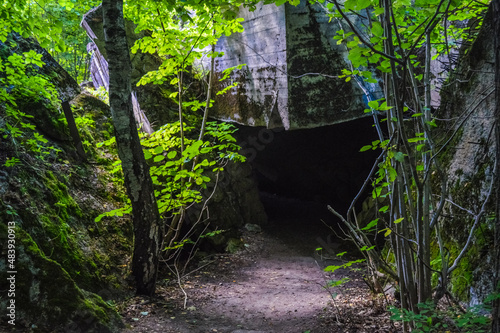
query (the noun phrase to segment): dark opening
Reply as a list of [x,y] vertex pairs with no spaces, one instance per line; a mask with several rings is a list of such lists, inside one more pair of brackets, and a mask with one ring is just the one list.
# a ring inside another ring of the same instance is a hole
[[[371,117],[339,124],[311,129],[287,131],[280,129],[257,128],[241,126],[238,132],[238,139],[244,154],[253,167],[254,176],[259,188],[261,198],[269,218],[271,225],[287,226],[292,233],[313,232],[322,234],[329,232],[320,220],[324,221],[331,225],[336,225],[340,222],[325,208],[329,204],[344,215],[352,200],[359,191],[377,156],[375,151],[359,152],[360,148],[378,139]],[[360,206],[364,198],[358,202]]]

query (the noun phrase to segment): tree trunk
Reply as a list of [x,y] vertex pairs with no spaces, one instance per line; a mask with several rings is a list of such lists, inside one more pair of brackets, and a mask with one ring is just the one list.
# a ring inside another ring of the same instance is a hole
[[68,101],[63,101],[61,105],[67,121],[69,130],[75,147],[78,155],[82,161],[88,161],[83,146],[73,114],[70,105]]
[[[500,0],[493,0],[493,12],[494,22],[495,40],[494,44],[495,56],[495,113],[496,125],[495,129],[496,135],[496,165],[497,175],[493,175],[496,177],[496,219],[495,242],[494,254],[496,257],[496,266],[494,282],[494,287],[500,288],[500,201],[500,178],[498,174],[500,171]],[[492,313],[492,333],[500,333],[500,300],[498,299],[494,301]],[[495,291],[500,292],[497,288]]]
[[124,24],[123,13],[123,0],[104,0],[102,4],[103,10],[103,24],[105,40],[105,45],[109,61],[109,100],[112,114],[119,157],[121,159],[125,185],[131,202],[134,228],[134,249],[132,263],[132,272],[135,278],[137,294],[154,295],[157,275],[158,257],[162,234],[160,219],[148,166],[145,160],[135,122],[131,97],[131,85],[130,81],[131,65]]

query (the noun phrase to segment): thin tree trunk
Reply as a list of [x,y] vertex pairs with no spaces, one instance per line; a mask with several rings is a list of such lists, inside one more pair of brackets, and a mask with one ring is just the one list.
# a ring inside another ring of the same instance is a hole
[[[496,171],[497,169],[496,180],[496,219],[495,242],[494,254],[496,257],[496,266],[494,283],[494,287],[500,288],[500,201],[500,178],[498,174],[500,171],[500,0],[493,0],[493,10],[495,38],[494,46],[495,54],[495,113],[496,125],[495,129],[496,133],[496,159],[495,163],[497,164]],[[498,299],[493,303],[492,320],[492,333],[500,333],[500,300]]]
[[[199,140],[203,139],[205,133],[205,129],[208,116],[208,112],[210,107],[211,94],[212,86],[212,82],[214,74],[215,60],[215,55],[214,57],[215,49],[215,44],[213,44],[211,50],[211,64],[210,68],[208,85],[207,92],[207,96],[205,110],[204,114],[200,131]],[[215,32],[214,30],[214,34],[215,36]]]
[[135,278],[137,294],[154,295],[157,275],[159,245],[161,244],[162,230],[148,165],[146,163],[140,142],[134,117],[131,99],[131,85],[130,81],[131,65],[124,24],[123,13],[123,0],[104,0],[102,4],[103,10],[103,24],[106,50],[109,57],[109,98],[119,156],[121,160],[125,184],[132,207],[134,230],[134,251],[132,261],[132,272]]
[[[419,244],[420,257],[418,259],[420,263],[419,290],[419,303],[423,303],[429,300],[432,296],[431,273],[428,267],[430,267],[430,227],[431,193],[431,184],[429,175],[431,172],[431,167],[429,147],[424,153],[423,160],[425,170],[423,184],[423,206],[421,232],[422,240]],[[430,110],[431,104],[431,72],[430,68],[431,58],[431,34],[429,30],[426,34],[426,48],[425,71],[425,97],[424,122],[423,126],[427,126],[427,131],[425,131],[425,136],[427,140],[427,146],[430,139],[430,126],[426,123],[431,121],[431,114]]]
[[73,114],[70,106],[68,101],[62,101],[62,108],[66,118],[68,125],[69,130],[78,155],[82,161],[88,161],[83,146]]

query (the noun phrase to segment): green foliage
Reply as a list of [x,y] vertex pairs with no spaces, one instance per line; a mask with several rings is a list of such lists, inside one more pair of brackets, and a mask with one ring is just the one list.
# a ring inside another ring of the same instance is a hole
[[412,332],[418,333],[429,332],[466,332],[483,333],[490,332],[491,318],[486,314],[491,311],[491,307],[485,303],[499,297],[497,293],[486,299],[484,304],[477,305],[469,308],[464,312],[454,307],[451,307],[445,310],[437,309],[433,302],[422,303],[418,304],[418,312],[392,307],[388,309],[392,314],[390,320],[411,323],[414,325]]
[[[376,82],[371,73],[359,68],[375,67],[382,73],[388,73],[392,71],[389,58],[384,56],[386,36],[382,24],[385,8],[378,2],[367,0],[349,0],[344,2],[342,10],[346,12],[353,11],[362,11],[361,16],[370,15],[363,23],[367,39],[362,41],[358,35],[346,27],[338,31],[334,38],[338,44],[345,44],[349,50],[349,58],[355,70],[344,69],[340,78],[345,77],[347,82],[354,76],[358,76],[370,84]],[[424,65],[418,61],[415,55],[415,50],[424,46],[425,38],[422,38],[429,23],[429,18],[435,14],[436,9],[440,6],[439,1],[422,0],[414,3],[409,1],[397,1],[392,4],[393,23],[391,35],[395,46],[395,59],[401,63],[408,61],[414,66],[415,78],[420,81],[424,78],[420,69]],[[436,17],[436,21],[447,22],[446,30],[443,24],[432,25],[431,43],[434,53],[434,60],[440,55],[448,54],[453,51],[457,51],[462,44],[473,40],[476,31],[465,25],[461,22],[479,18],[488,7],[484,4],[458,0],[450,2],[446,12],[442,5],[440,14]],[[333,3],[328,3],[325,8],[330,10],[328,15],[332,18],[338,18],[343,17],[336,11]],[[474,26],[475,30],[480,26],[480,20],[478,25]],[[365,11],[368,7],[370,11]]]
[[[38,74],[39,67],[43,66],[42,55],[32,50],[19,54],[13,53],[0,58],[0,134],[3,139],[9,139],[13,144],[16,149],[21,149],[34,153],[35,157],[43,159],[52,152],[58,153],[60,150],[48,145],[48,140],[41,134],[37,130],[35,125],[30,122],[33,116],[20,111],[18,107],[18,102],[22,100],[39,101],[54,109],[57,104],[57,93],[54,87],[47,78],[42,75]],[[19,159],[14,156],[7,160],[5,166],[13,166],[19,163]],[[6,49],[6,44],[0,44],[2,48]]]
[[[203,197],[203,190],[207,189],[207,185],[216,181],[217,174],[223,170],[225,164],[229,161],[243,161],[244,157],[238,153],[240,148],[232,134],[237,130],[232,124],[211,122],[207,124],[206,140],[185,139],[185,149],[181,155],[180,148],[180,123],[166,124],[150,135],[142,137],[142,143],[146,160],[150,163],[150,172],[155,188],[155,193],[160,214],[167,216],[177,209],[201,201]],[[120,216],[131,212],[131,207],[122,208],[101,214],[96,218],[96,222],[107,216]],[[196,128],[184,126],[186,133],[194,132]],[[105,144],[112,144],[110,139]]]
[[[32,50],[22,53],[12,53],[8,48],[15,50],[16,45],[12,36],[17,33],[24,38],[35,37],[43,48],[47,48],[64,67],[77,78],[82,76],[82,70],[85,66],[83,59],[86,54],[85,46],[87,38],[79,25],[82,14],[90,9],[94,2],[53,1],[44,0],[36,2],[21,0],[14,1],[4,1],[0,9],[0,24],[2,28],[0,36],[0,136],[11,141],[17,153],[21,150],[31,152],[38,158],[44,158],[52,153],[58,154],[59,150],[52,146],[47,145],[48,141],[38,132],[27,114],[20,111],[17,102],[22,101],[40,102],[50,109],[57,109],[59,104],[54,86],[50,83],[50,79],[38,73],[39,68],[43,66],[42,55]],[[20,162],[15,156],[8,159],[5,166],[13,166]],[[79,38],[71,39],[72,35],[79,35]],[[76,56],[78,47],[80,56]]]
[[109,105],[109,96],[108,92],[104,86],[102,86],[96,89],[88,89],[88,92],[105,103],[105,104]]
[[46,20],[48,25],[56,35],[51,35],[50,42],[46,43],[44,46],[55,59],[73,78],[79,82],[88,80],[89,76],[88,64],[90,56],[87,52],[86,47],[89,41],[90,41],[85,31],[80,25],[84,14],[94,7],[98,5],[101,1],[89,0],[83,1],[66,0],[62,1],[45,1],[37,9],[41,18]]
[[[142,141],[145,148],[145,158],[153,163],[150,170],[154,184],[159,188],[156,192],[157,200],[160,213],[177,209],[193,202],[200,202],[202,198],[201,190],[206,188],[208,183],[212,180],[209,174],[213,175],[223,170],[223,165],[229,160],[243,160],[242,156],[238,154],[239,147],[235,144],[235,140],[231,134],[236,130],[230,124],[207,123],[207,140],[185,139],[185,150],[181,153],[179,135],[180,127],[179,122],[165,125]],[[187,133],[195,129],[191,127],[184,127]],[[197,162],[193,166],[192,162]]]
[[341,265],[332,265],[328,266],[323,270],[327,272],[332,272],[332,273],[339,269],[345,269],[350,267],[355,264],[364,262],[366,260],[364,259],[360,259],[356,260],[350,261]]
[[339,280],[330,280],[327,282],[327,286],[331,288],[337,287],[342,285],[350,281],[351,280],[347,277],[345,277]]
[[[171,218],[165,237],[164,255],[176,253],[187,244],[191,244],[192,231],[186,235],[181,235],[180,231],[185,218],[185,211],[194,204],[210,198],[217,187],[218,176],[228,161],[241,161],[245,158],[238,154],[239,149],[233,136],[235,128],[228,124],[206,123],[207,112],[214,102],[207,96],[205,101],[192,97],[189,91],[189,84],[183,78],[202,80],[208,74],[206,70],[197,68],[202,57],[214,58],[221,55],[211,48],[220,36],[242,31],[241,18],[235,18],[239,5],[246,1],[203,1],[195,0],[158,2],[154,1],[134,1],[126,2],[124,10],[125,16],[137,25],[136,32],[147,31],[132,47],[132,53],[140,52],[153,54],[164,61],[157,70],[146,73],[139,81],[137,85],[154,84],[163,84],[165,96],[177,102],[179,107],[179,121],[175,123],[165,124],[152,134],[142,137],[145,158],[149,165],[160,215],[164,218]],[[131,207],[127,206],[120,209],[102,214],[95,219],[129,213]],[[231,85],[216,94],[221,94],[235,86]],[[112,141],[108,140],[102,145],[113,145]],[[228,69],[224,75],[229,75],[232,69]],[[209,85],[206,91],[211,91],[213,87]],[[237,68],[241,69],[244,64],[240,64]],[[203,116],[198,113],[201,109]]]
[[[136,32],[146,30],[150,32],[144,37],[136,42],[132,48],[132,52],[155,53],[164,60],[158,70],[149,72],[139,81],[138,85],[143,85],[149,83],[160,84],[167,82],[173,85],[177,84],[177,73],[193,65],[194,61],[209,53],[207,47],[215,43],[220,36],[243,31],[241,24],[242,18],[236,18],[237,3],[228,1],[224,2],[187,0],[181,3],[171,2],[151,2],[150,6],[145,6],[143,1],[139,2],[133,1],[128,3],[124,10],[125,16],[137,24]],[[171,97],[175,98],[177,93],[172,93]]]
[[88,39],[85,32],[80,26],[83,14],[99,3],[98,1],[80,1],[68,0],[58,1],[42,0],[34,2],[25,0],[8,1],[4,0],[0,9],[0,25],[2,29],[0,33],[0,42],[5,43],[9,33],[17,33],[24,38],[35,37],[42,47],[47,49],[55,58],[76,80],[83,80],[89,74],[85,72],[86,66],[85,62],[87,57],[86,46]]
[[[363,228],[359,225],[352,209],[343,220],[348,228],[351,239],[355,241],[358,247],[365,249],[373,248],[372,242],[367,233],[382,232],[388,240],[396,260],[389,263],[375,251],[367,252],[369,271],[374,272],[382,269],[407,289],[401,292],[405,311],[412,310],[421,315],[416,306],[432,297],[431,266],[441,256],[450,262],[441,263],[443,279],[448,285],[451,273],[459,266],[462,256],[447,256],[443,253],[432,253],[436,257],[431,258],[432,237],[442,250],[444,246],[439,233],[442,227],[440,218],[448,195],[446,173],[443,169],[438,155],[444,147],[436,139],[436,120],[431,112],[431,61],[439,57],[452,67],[452,53],[457,54],[461,45],[470,42],[475,36],[481,20],[465,26],[464,21],[481,18],[488,5],[463,0],[443,1],[435,0],[397,1],[348,0],[344,1],[332,0],[323,5],[328,15],[340,28],[334,38],[338,45],[344,45],[348,51],[349,68],[343,70],[339,77],[359,85],[363,81],[369,86],[379,82],[385,97],[376,99],[370,94],[366,93],[367,105],[365,112],[373,115],[379,139],[362,147],[361,151],[377,150],[381,153],[371,175],[373,199],[384,204],[376,209],[374,219]],[[416,324],[420,322],[421,317],[411,317],[410,321]],[[482,211],[475,219],[481,218]],[[442,297],[442,292],[435,297]],[[432,186],[431,179],[436,185]]]

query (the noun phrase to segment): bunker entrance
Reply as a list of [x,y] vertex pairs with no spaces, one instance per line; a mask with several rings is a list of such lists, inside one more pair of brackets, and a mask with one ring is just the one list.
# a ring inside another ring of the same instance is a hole
[[[373,151],[359,152],[360,148],[378,139],[371,117],[344,123],[310,129],[287,131],[280,129],[270,129],[240,126],[238,133],[238,140],[243,153],[251,164],[260,193],[260,197],[268,215],[271,226],[275,225],[283,232],[298,233],[302,236],[308,233],[324,234],[330,232],[321,221],[322,220],[335,227],[340,222],[325,208],[329,204],[344,215],[352,200],[357,194],[370,171],[378,153]],[[358,205],[370,193],[366,192]]]

